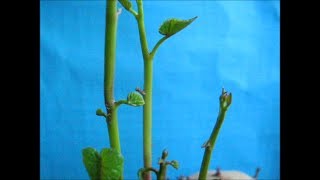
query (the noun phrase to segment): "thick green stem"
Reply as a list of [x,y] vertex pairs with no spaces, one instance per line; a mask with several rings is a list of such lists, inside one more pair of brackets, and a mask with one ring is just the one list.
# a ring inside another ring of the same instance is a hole
[[[152,89],[153,69],[153,62],[150,60],[145,60],[144,63],[145,70],[144,71],[144,85],[145,97],[144,95],[145,104],[143,107],[143,138],[144,146],[143,144],[144,156],[144,166],[145,168],[153,166],[152,165]],[[150,174],[149,172],[149,175],[145,175],[146,179],[151,179]]]
[[[153,62],[149,55],[148,46],[145,28],[144,21],[143,3],[142,0],[137,0],[138,12],[138,16],[136,16],[137,21],[138,25],[140,41],[142,53],[144,61],[144,87],[145,97],[144,95],[145,104],[143,107],[143,150],[144,168],[147,168],[152,167],[152,90],[153,68]],[[151,175],[150,172],[146,172],[145,174],[144,172],[144,179],[149,180],[151,179]]]
[[166,180],[166,176],[167,164],[164,162],[160,164],[160,167],[159,172],[157,178],[157,180]]
[[107,0],[106,17],[106,22],[105,45],[105,58],[104,75],[105,73],[104,80],[104,97],[107,110],[108,114],[108,130],[109,136],[110,146],[116,150],[121,153],[119,133],[118,126],[117,113],[117,109],[114,105],[114,76],[115,72],[116,50],[117,26],[117,0]]
[[148,46],[146,34],[144,22],[143,1],[142,3],[142,0],[137,0],[138,10],[138,16],[136,17],[138,25],[140,41],[142,53],[144,61],[149,60]]
[[220,109],[216,124],[211,134],[210,138],[207,143],[206,141],[205,147],[205,151],[202,162],[199,176],[199,180],[205,180],[206,178],[209,166],[212,153],[218,135],[221,127],[225,118],[226,110],[222,110]]
[[108,132],[109,136],[110,146],[115,149],[119,152],[121,153],[120,139],[119,136],[118,126],[117,111],[117,107],[114,107],[113,110],[110,111],[110,118],[111,119],[107,120],[108,128]]

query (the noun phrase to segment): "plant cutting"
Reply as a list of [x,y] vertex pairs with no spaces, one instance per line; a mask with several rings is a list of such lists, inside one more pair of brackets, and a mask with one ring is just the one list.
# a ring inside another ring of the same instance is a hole
[[[153,63],[155,55],[158,49],[165,41],[185,28],[195,20],[197,16],[186,20],[171,18],[164,21],[158,31],[163,37],[159,39],[152,49],[148,49],[147,36],[145,29],[143,5],[143,0],[136,0],[137,12],[133,7],[131,1],[127,0],[107,0],[106,7],[105,53],[104,64],[104,97],[105,111],[100,108],[96,110],[96,115],[105,118],[107,124],[110,147],[102,149],[99,153],[96,149],[89,147],[82,149],[83,158],[83,162],[90,178],[102,180],[109,179],[124,179],[123,171],[124,159],[121,150],[120,136],[118,124],[118,108],[122,105],[127,105],[135,107],[143,106],[143,159],[144,165],[137,173],[140,179],[151,180],[151,172],[155,173],[157,180],[163,180],[167,179],[166,173],[168,165],[178,170],[179,164],[176,160],[167,161],[168,154],[168,150],[163,150],[159,163],[159,169],[152,168],[152,107]],[[114,95],[114,84],[115,74],[117,29],[118,17],[121,13],[121,9],[118,9],[118,1],[123,8],[133,15],[137,23],[139,33],[141,49],[144,65],[144,85],[143,89],[138,88],[128,94],[126,98],[115,100]],[[203,146],[205,150],[198,179],[206,179],[208,174],[211,156],[220,129],[222,125],[228,109],[232,101],[232,95],[223,89],[220,98],[220,109],[216,124],[210,137]]]

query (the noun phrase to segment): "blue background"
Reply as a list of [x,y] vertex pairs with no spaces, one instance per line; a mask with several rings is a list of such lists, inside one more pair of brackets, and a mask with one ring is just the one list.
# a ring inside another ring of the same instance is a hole
[[[209,136],[215,123],[219,105],[218,100],[222,87],[233,93],[233,101],[219,135],[210,168],[214,169],[218,166],[227,170],[237,169],[253,175],[257,166],[262,168],[260,179],[279,179],[280,174],[279,165],[279,103],[279,24],[280,18],[279,1],[144,1],[146,31],[150,50],[162,36],[158,32],[158,28],[165,19],[173,17],[184,19],[198,16],[198,19],[185,29],[167,40],[159,49],[154,60],[153,127],[153,165],[157,167],[157,161],[165,147],[169,152],[169,160],[177,159],[180,163],[179,171],[169,168],[168,176],[173,179],[180,175],[189,175],[199,170],[204,150],[200,148]],[[103,108],[103,74],[105,18],[105,1],[41,1],[41,45],[40,49],[41,59],[40,81],[41,93],[41,132],[40,143],[41,179],[88,179],[87,173],[82,163],[81,149],[90,146],[99,150],[109,146],[107,128],[104,119],[95,115],[96,108]],[[143,87],[143,64],[136,21],[131,14],[123,9],[118,25],[116,76],[115,93],[116,99],[122,99],[137,86]],[[121,106],[119,110],[119,124],[122,149],[125,160],[125,179],[136,179],[137,170],[143,166],[142,155],[142,107]]]

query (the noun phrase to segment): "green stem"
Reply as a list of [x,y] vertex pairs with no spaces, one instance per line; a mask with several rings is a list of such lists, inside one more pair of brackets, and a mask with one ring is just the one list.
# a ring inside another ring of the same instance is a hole
[[[149,55],[148,46],[145,28],[144,21],[143,3],[142,0],[137,0],[138,12],[138,16],[136,16],[137,21],[138,25],[140,41],[142,53],[144,61],[144,85],[145,97],[144,95],[145,104],[143,107],[143,150],[144,168],[147,168],[152,167],[152,90],[153,68],[153,62]],[[150,172],[146,172],[145,174],[144,172],[144,179],[146,180],[150,180],[151,176]]]
[[146,34],[144,22],[144,17],[143,4],[142,0],[137,0],[138,12],[138,16],[136,16],[136,17],[138,24],[139,33],[141,48],[143,56],[144,61],[149,60],[148,46]]
[[128,101],[126,100],[120,100],[116,102],[115,103],[115,107],[118,107],[122,104],[128,104]]
[[157,178],[157,180],[166,180],[166,175],[167,165],[164,161],[163,163],[160,163],[160,167],[159,172]]
[[138,13],[131,8],[128,10],[134,17],[136,17],[137,19]]
[[[144,95],[145,104],[143,107],[143,138],[144,146],[143,144],[144,154],[144,166],[145,168],[153,166],[152,165],[152,89],[153,69],[153,63],[151,60],[148,60],[144,61],[144,69],[145,67],[144,74],[144,85],[145,97]],[[146,173],[146,179],[151,179],[151,176],[149,172],[148,176]]]
[[144,174],[148,172],[149,171],[151,171],[155,173],[157,177],[159,172],[155,169],[151,167],[147,167],[149,168],[144,168],[143,173]]
[[207,175],[208,170],[212,152],[214,148],[215,143],[221,127],[225,118],[226,110],[220,109],[216,124],[212,132],[209,140],[206,144],[205,151],[202,162],[199,176],[199,180],[205,180]]
[[163,42],[167,39],[168,39],[168,36],[164,36],[166,37],[161,38],[157,43],[153,49],[150,54],[151,59],[153,59],[154,56],[157,50]]
[[107,122],[108,127],[109,139],[111,148],[115,149],[121,153],[119,133],[118,127],[117,112],[117,107],[114,106],[114,76],[115,72],[116,50],[117,26],[117,0],[107,0],[106,17],[106,22],[105,45],[105,59],[104,74],[105,72],[104,81],[104,97],[107,110],[109,117],[108,124]]
[[119,137],[118,124],[117,107],[114,107],[110,112],[110,118],[107,122],[108,126],[108,131],[110,144],[111,148],[113,148],[117,150],[117,151],[121,153],[120,139]]

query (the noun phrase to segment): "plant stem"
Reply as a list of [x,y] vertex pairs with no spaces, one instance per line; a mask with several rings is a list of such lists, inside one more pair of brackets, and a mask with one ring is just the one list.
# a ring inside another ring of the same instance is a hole
[[168,36],[166,36],[160,39],[152,50],[150,54],[150,57],[152,60],[157,50],[163,42],[167,39],[168,39]]
[[[160,39],[153,49],[151,53],[149,53],[147,40],[144,22],[144,17],[143,4],[142,0],[136,0],[138,9],[138,15],[135,15],[138,25],[140,41],[142,53],[144,61],[144,93],[145,91],[144,99],[145,103],[143,107],[143,150],[144,168],[148,168],[152,167],[152,93],[153,71],[153,58],[156,52],[159,47],[168,37],[164,37]],[[150,180],[151,176],[150,172],[147,172],[143,175],[145,180]]]
[[110,144],[111,148],[113,148],[117,150],[117,151],[121,153],[120,139],[119,137],[118,124],[117,107],[114,107],[110,112],[110,120],[107,121],[108,127],[108,131]]
[[[144,61],[144,87],[145,97],[144,95],[145,104],[143,107],[143,150],[144,168],[148,168],[152,167],[152,90],[153,68],[153,62],[149,55],[148,46],[145,28],[144,21],[143,3],[142,0],[137,0],[138,12],[138,16],[136,16],[137,21],[138,25],[140,41],[142,53]],[[144,180],[151,180],[151,173],[147,171],[144,175]]]
[[146,34],[145,30],[144,19],[143,3],[142,0],[137,0],[138,12],[138,16],[136,16],[138,24],[139,33],[141,48],[143,56],[144,61],[149,60],[148,46]]
[[105,103],[107,110],[109,118],[107,123],[108,127],[109,138],[110,146],[116,150],[121,153],[120,140],[119,135],[117,115],[117,107],[114,106],[114,76],[115,72],[116,50],[117,26],[117,0],[107,0],[106,17],[106,22],[105,45],[105,58],[104,75],[105,73],[104,80],[104,95]]
[[115,102],[114,106],[117,107],[118,107],[122,104],[128,104],[128,101],[126,100],[120,100],[116,102]]
[[220,109],[216,124],[212,132],[209,140],[206,144],[205,151],[202,162],[199,176],[199,180],[205,180],[207,175],[208,170],[212,152],[214,148],[215,143],[221,127],[225,118],[226,110]]
[[167,166],[165,162],[164,162],[160,164],[160,167],[159,172],[157,178],[157,180],[166,180],[166,174]]
[[151,167],[148,168],[144,168],[143,172],[144,174],[148,172],[149,171],[151,171],[155,173],[157,177],[159,172],[155,169]]
[[150,60],[146,60],[148,61],[144,61],[144,68],[145,66],[144,75],[144,85],[145,97],[144,95],[145,104],[143,107],[143,125],[144,123],[143,130],[143,136],[144,148],[143,146],[144,152],[144,167],[151,167],[152,165],[152,89],[153,69],[153,62]]

